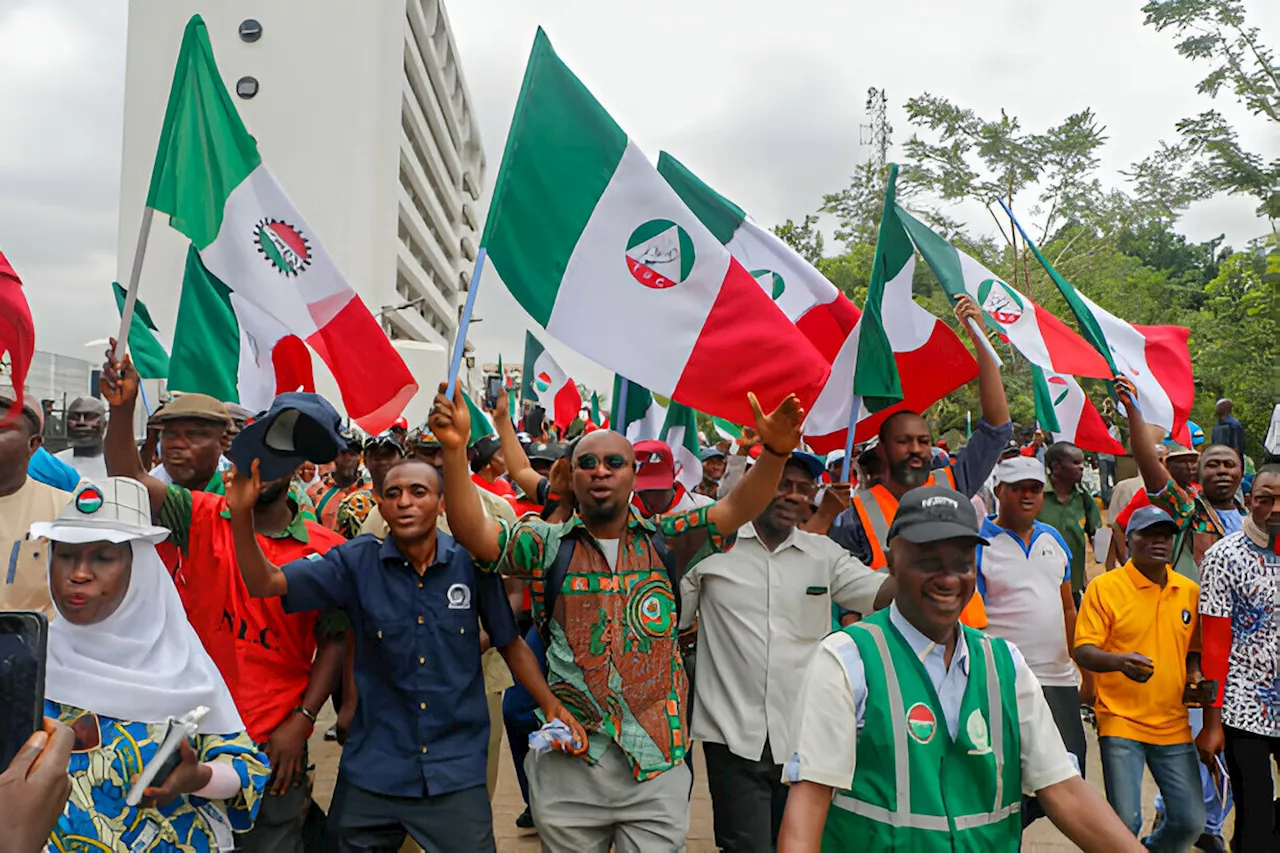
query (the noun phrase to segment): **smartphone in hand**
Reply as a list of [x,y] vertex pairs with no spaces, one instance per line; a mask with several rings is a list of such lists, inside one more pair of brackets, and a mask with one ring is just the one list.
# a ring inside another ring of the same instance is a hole
[[37,611],[0,611],[0,770],[6,769],[29,738],[42,728],[48,622],[44,614]]

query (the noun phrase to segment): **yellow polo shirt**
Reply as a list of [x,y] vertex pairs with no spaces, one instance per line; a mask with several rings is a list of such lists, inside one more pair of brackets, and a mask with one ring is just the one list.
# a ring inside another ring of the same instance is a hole
[[1076,623],[1075,646],[1094,645],[1107,652],[1119,654],[1137,652],[1151,659],[1155,670],[1149,680],[1139,684],[1120,672],[1095,673],[1097,698],[1095,705],[1099,735],[1125,738],[1155,745],[1186,743],[1192,740],[1187,710],[1182,702],[1188,651],[1200,651],[1198,624],[1199,585],[1170,569],[1163,589],[1143,576],[1130,562],[1118,569],[1101,575],[1086,588]]

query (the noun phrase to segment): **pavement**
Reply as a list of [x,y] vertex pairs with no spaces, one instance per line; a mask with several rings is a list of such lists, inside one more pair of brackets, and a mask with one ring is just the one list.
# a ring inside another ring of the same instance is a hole
[[[516,829],[514,821],[524,808],[504,734],[498,784],[493,801],[494,827],[498,853],[537,853],[541,849],[536,831]],[[712,830],[712,812],[701,749],[695,744],[695,783],[691,803],[690,828],[686,853],[716,853]],[[335,780],[340,749],[336,744],[323,742],[322,733],[334,720],[333,710],[326,708],[326,713],[322,714],[310,744],[312,758],[316,764],[314,798],[327,811]],[[1024,832],[1022,849],[1028,853],[1060,853],[1077,850],[1046,818],[1042,818]],[[1086,780],[1100,795],[1104,794],[1096,734],[1086,726],[1088,745]],[[1152,802],[1157,789],[1148,771],[1143,777],[1145,832],[1149,831],[1154,813]],[[1087,572],[1091,579],[1101,572],[1101,567],[1095,563],[1090,554]],[[1234,814],[1227,821],[1226,836],[1230,837]],[[416,845],[407,843],[404,851],[417,851]]]

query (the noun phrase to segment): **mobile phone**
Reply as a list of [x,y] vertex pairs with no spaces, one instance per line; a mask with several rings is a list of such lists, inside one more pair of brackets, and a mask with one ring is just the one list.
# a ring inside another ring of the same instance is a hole
[[161,787],[170,773],[181,763],[180,744],[182,740],[191,741],[199,731],[199,724],[210,710],[206,706],[200,706],[181,718],[168,718],[165,734],[160,747],[135,780],[126,797],[126,804],[135,807],[140,804],[147,787]]
[[1219,686],[1217,680],[1211,679],[1204,679],[1196,683],[1187,683],[1184,687],[1183,702],[1184,706],[1197,708],[1211,705],[1216,698]]
[[6,769],[31,735],[42,729],[48,622],[45,614],[35,611],[0,611],[0,772]]

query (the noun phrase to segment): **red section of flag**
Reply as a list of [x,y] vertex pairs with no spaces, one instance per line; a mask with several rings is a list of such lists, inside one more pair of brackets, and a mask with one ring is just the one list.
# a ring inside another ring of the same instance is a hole
[[814,345],[829,363],[833,363],[849,335],[851,334],[862,312],[843,294],[839,294],[832,302],[813,306],[798,319],[795,325]]
[[765,413],[771,411],[789,394],[795,392],[807,410],[817,398],[830,372],[830,365],[801,332],[784,315],[737,260],[731,259],[728,271],[674,391],[673,398],[684,405],[737,424],[753,424],[754,416],[746,394],[754,391]]
[[1146,359],[1154,377],[1168,396],[1174,411],[1172,434],[1173,440],[1186,447],[1191,447],[1191,439],[1186,423],[1193,404],[1195,391],[1192,367],[1187,344],[1190,329],[1174,326],[1142,326],[1133,326],[1146,339],[1145,350]]
[[553,402],[554,407],[553,420],[557,427],[563,432],[580,414],[582,407],[582,398],[575,383],[570,377],[561,388],[556,391]]
[[1073,442],[1083,450],[1118,455],[1127,455],[1125,447],[1111,436],[1099,413],[1086,393],[1083,406]]
[[276,378],[276,394],[297,391],[315,393],[315,385],[310,351],[302,340],[295,335],[287,335],[276,342],[271,352],[271,356]]
[[22,411],[25,382],[35,348],[35,330],[29,307],[19,277],[1,251],[0,254],[0,354],[8,353],[16,398],[6,417],[18,417]]
[[307,342],[326,364],[336,380],[347,413],[365,432],[375,435],[390,427],[419,388],[403,360],[373,316],[358,296],[354,296],[318,332],[307,338]]
[[1083,377],[1107,379],[1113,378],[1111,368],[1101,354],[1068,326],[1046,309],[1037,304],[1034,316],[1050,358],[1054,372]]

